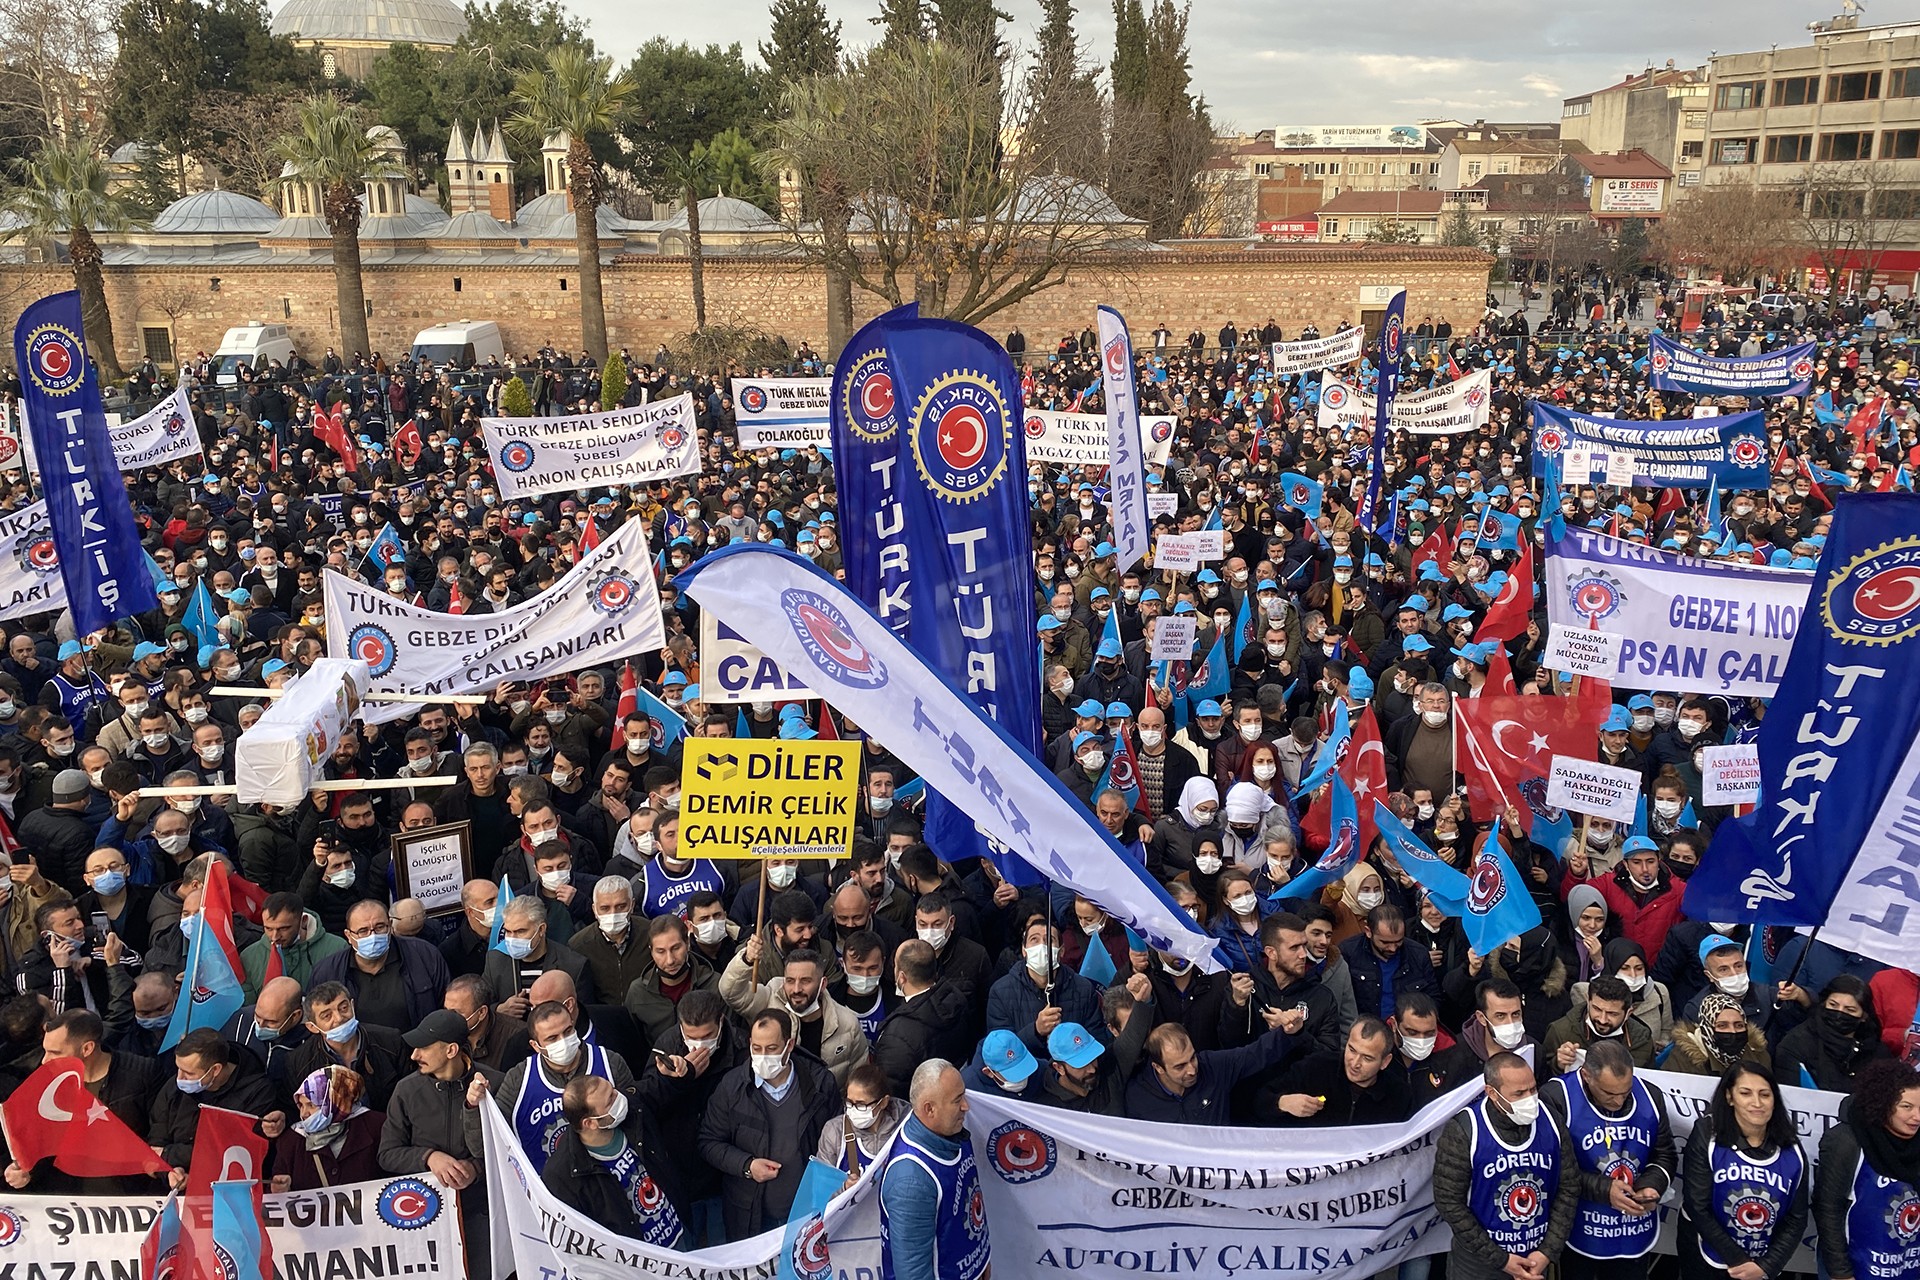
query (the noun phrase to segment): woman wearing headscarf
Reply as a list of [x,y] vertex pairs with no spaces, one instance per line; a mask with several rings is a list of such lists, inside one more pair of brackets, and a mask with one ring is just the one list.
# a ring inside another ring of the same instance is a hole
[[1843,974],[1833,977],[1820,992],[1812,1014],[1782,1037],[1773,1055],[1775,1071],[1787,1083],[1833,1092],[1850,1093],[1861,1070],[1872,1062],[1894,1056],[1881,1039],[1881,1027],[1867,983],[1852,975]]
[[[1630,1015],[1640,1018],[1653,1034],[1652,1042],[1656,1051],[1665,1048],[1673,1039],[1675,1012],[1671,995],[1666,985],[1650,977],[1644,949],[1631,939],[1613,938],[1604,945],[1599,973],[1619,976],[1634,994],[1637,1003],[1629,1011]],[[1587,980],[1581,980],[1571,988],[1575,1009],[1581,1008],[1586,1000]]]
[[1920,1071],[1899,1061],[1882,1060],[1862,1069],[1851,1098],[1843,1105],[1839,1122],[1828,1129],[1821,1142],[1813,1208],[1823,1271],[1834,1280],[1902,1280],[1920,1273],[1920,1232],[1915,1231],[1915,1205],[1920,1203]]
[[1322,900],[1333,915],[1333,942],[1336,947],[1350,937],[1358,936],[1369,912],[1386,901],[1385,879],[1376,868],[1363,861],[1349,870],[1339,883],[1337,897],[1331,893],[1323,894]]
[[1783,1274],[1802,1238],[1809,1215],[1811,1170],[1797,1139],[1794,1118],[1784,1104],[1773,1074],[1758,1064],[1739,1061],[1724,1073],[1704,1114],[1696,1120],[1686,1148],[1677,1252],[1683,1280],[1775,1280]]
[[1196,869],[1195,848],[1198,838],[1204,834],[1215,836],[1216,850],[1220,831],[1220,801],[1216,786],[1209,778],[1196,776],[1186,780],[1173,811],[1162,816],[1155,825],[1153,839],[1147,848],[1149,872],[1162,882],[1186,872],[1191,880]]
[[1254,870],[1264,862],[1264,833],[1269,815],[1277,806],[1271,796],[1250,782],[1234,782],[1227,792],[1222,807],[1225,824],[1222,843],[1222,854],[1228,864]]
[[384,1176],[378,1160],[378,1148],[385,1119],[384,1113],[371,1110],[364,1104],[365,1080],[356,1070],[333,1064],[309,1074],[294,1091],[299,1120],[287,1126],[271,1148],[274,1191],[301,1191],[371,1180]]
[[1771,1067],[1771,1057],[1761,1028],[1750,1024],[1739,999],[1716,991],[1702,998],[1694,1023],[1676,1023],[1671,1053],[1664,1065],[1665,1069],[1689,1074],[1719,1076],[1737,1061],[1754,1062]]
[[1593,886],[1581,884],[1570,889],[1565,907],[1569,941],[1561,947],[1562,958],[1574,983],[1584,984],[1604,971],[1603,935],[1607,934],[1610,917],[1603,895]]

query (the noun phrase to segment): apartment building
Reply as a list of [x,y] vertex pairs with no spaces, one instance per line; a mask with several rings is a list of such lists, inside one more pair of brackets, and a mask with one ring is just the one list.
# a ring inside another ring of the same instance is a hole
[[1677,196],[1699,185],[1703,169],[1710,88],[1707,68],[1678,68],[1670,58],[1664,68],[1649,67],[1603,89],[1564,99],[1559,137],[1583,144],[1590,152],[1607,154],[1641,151],[1672,174]]

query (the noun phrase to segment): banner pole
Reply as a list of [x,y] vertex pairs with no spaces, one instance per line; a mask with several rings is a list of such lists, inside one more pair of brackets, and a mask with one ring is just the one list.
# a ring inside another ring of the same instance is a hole
[[[767,883],[767,868],[763,860],[759,868],[757,901],[754,934],[755,938],[761,938],[763,934],[766,905]],[[760,958],[764,953],[764,940],[761,951],[752,964],[752,979],[754,986],[758,987],[760,980]]]
[[[1808,934],[1806,942],[1785,979],[1776,985],[1774,1008],[1779,1010],[1782,1006],[1778,991],[1780,985],[1796,985],[1797,978],[1806,960],[1812,946],[1817,940],[1822,926],[1814,926]],[[1757,922],[1749,928],[1763,930],[1766,926]]]

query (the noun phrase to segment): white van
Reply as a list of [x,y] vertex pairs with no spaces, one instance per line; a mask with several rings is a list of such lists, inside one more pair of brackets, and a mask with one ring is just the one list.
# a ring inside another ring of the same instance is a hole
[[494,359],[503,359],[506,353],[498,324],[490,321],[462,320],[438,324],[422,330],[415,336],[410,354],[415,363],[439,368],[470,369]]
[[235,386],[239,381],[239,366],[244,362],[257,374],[265,373],[272,361],[277,360],[284,364],[296,354],[288,325],[254,322],[228,330],[214,356],[215,383],[222,386]]

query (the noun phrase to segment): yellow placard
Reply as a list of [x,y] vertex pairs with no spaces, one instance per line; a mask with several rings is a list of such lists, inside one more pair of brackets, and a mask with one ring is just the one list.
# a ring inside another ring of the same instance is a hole
[[717,738],[688,738],[684,740],[678,856],[685,858],[758,859],[781,857],[829,858],[850,856],[856,821],[860,745],[837,741]]

